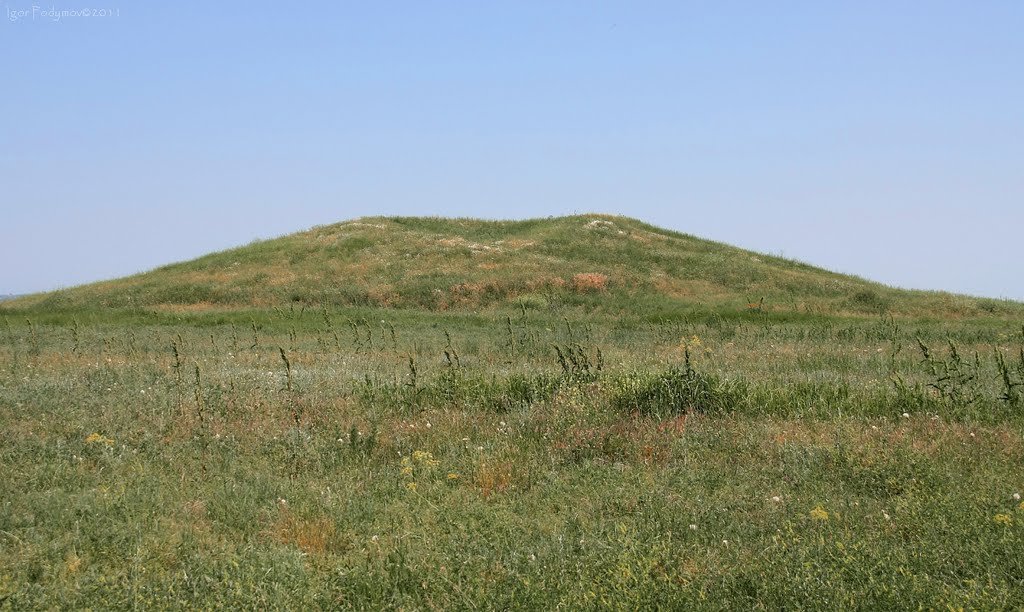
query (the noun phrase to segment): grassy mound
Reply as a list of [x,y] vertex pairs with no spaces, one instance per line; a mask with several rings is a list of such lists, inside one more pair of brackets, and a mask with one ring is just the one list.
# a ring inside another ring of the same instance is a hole
[[56,310],[100,308],[195,311],[249,308],[330,308],[352,306],[426,310],[498,310],[508,306],[544,311],[569,306],[612,313],[643,312],[656,317],[695,307],[730,311],[757,310],[815,313],[877,314],[884,312],[935,316],[1018,315],[1024,310],[1018,303],[931,292],[905,291],[782,258],[764,255],[654,227],[626,217],[586,215],[522,221],[493,221],[429,218],[365,218],[326,226],[209,255],[125,278],[6,301],[3,307]]

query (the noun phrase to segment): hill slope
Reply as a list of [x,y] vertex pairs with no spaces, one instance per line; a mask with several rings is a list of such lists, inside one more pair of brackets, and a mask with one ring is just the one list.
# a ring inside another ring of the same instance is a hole
[[287,306],[375,306],[434,310],[491,308],[506,305],[540,308],[555,304],[597,307],[612,312],[623,310],[660,312],[686,305],[743,310],[763,297],[764,310],[877,314],[881,312],[945,315],[1020,314],[1022,304],[939,293],[897,290],[872,282],[654,227],[633,219],[601,215],[586,215],[521,221],[421,218],[363,218],[326,226],[209,255],[130,277],[20,298],[3,306],[26,308],[141,308],[165,310],[192,310]]

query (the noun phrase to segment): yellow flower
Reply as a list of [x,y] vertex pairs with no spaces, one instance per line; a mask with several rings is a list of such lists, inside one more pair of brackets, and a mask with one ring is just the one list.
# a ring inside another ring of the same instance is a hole
[[74,574],[79,570],[82,564],[82,559],[75,553],[71,553],[65,560],[68,573]]
[[1024,511],[1024,501],[1023,501],[1018,505],[1018,509]]
[[92,433],[84,440],[88,444],[98,444],[100,443],[109,445],[113,445],[114,440],[106,437],[98,433]]
[[406,488],[411,491],[416,491],[418,485],[414,482],[410,482],[406,484]]
[[999,513],[993,517],[993,521],[998,524],[1010,526],[1013,522],[1012,517],[1008,514],[1003,513]]
[[430,452],[419,450],[413,452],[412,457],[414,461],[421,463],[429,467],[434,467],[438,465],[439,461],[435,459]]
[[812,519],[820,521],[829,521],[829,513],[822,508],[820,504],[818,506],[811,510],[809,514]]
[[459,479],[459,475],[454,473],[450,473],[446,476],[449,481],[453,481]]
[[439,461],[434,458],[431,452],[420,450],[415,450],[411,456],[406,456],[401,459],[401,467],[400,472],[405,476],[412,476],[418,465],[422,468],[432,468],[439,465]]

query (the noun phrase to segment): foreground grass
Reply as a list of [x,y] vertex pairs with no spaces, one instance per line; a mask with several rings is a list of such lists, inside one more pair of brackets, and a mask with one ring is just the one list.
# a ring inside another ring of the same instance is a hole
[[[1024,484],[1020,398],[1001,398],[1006,389],[994,354],[1003,355],[1012,396],[1021,378],[1015,355],[1024,343],[1019,324],[1006,321],[937,321],[702,316],[675,321],[610,320],[573,313],[526,313],[485,316],[361,311],[249,313],[244,320],[211,316],[123,319],[90,311],[8,318],[3,332],[0,421],[7,439],[0,452],[0,605],[12,608],[245,607],[404,609],[519,608],[1019,608],[1024,605]],[[965,376],[949,377],[951,363]],[[932,351],[925,361],[918,340]]]

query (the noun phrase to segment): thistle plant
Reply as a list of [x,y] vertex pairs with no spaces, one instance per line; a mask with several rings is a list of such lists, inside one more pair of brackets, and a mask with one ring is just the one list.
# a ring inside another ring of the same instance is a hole
[[285,386],[283,390],[287,395],[287,400],[294,429],[294,443],[292,447],[292,468],[291,477],[295,478],[299,475],[300,449],[303,441],[302,430],[302,422],[303,418],[302,403],[298,400],[293,378],[293,371],[291,362],[285,349],[279,346],[279,353],[285,368]]
[[965,407],[975,403],[979,398],[978,384],[981,367],[980,357],[976,351],[973,360],[964,359],[952,339],[946,339],[950,355],[945,359],[934,356],[931,350],[918,335],[916,339],[923,358],[923,362],[933,379],[926,385],[937,392],[942,400],[955,407]]
[[326,305],[324,305],[322,311],[322,316],[327,334],[333,338],[336,347],[339,352],[342,348],[340,339],[336,330],[334,327],[333,323]]
[[516,351],[516,338],[512,326],[511,317],[506,315],[506,332],[507,338],[506,342],[509,352],[509,363],[514,362]]
[[415,395],[419,391],[418,384],[418,371],[415,359],[412,355],[407,355],[409,375],[409,380],[407,384],[412,390]]
[[201,427],[205,427],[205,411],[204,398],[202,388],[202,384],[201,371],[198,362],[194,362],[194,395],[196,406],[197,414]]
[[181,366],[182,368],[181,355],[179,349],[179,344],[181,340],[179,335],[177,339],[172,341],[171,347],[174,360],[172,365],[175,375],[175,380],[178,415],[183,414],[183,396],[182,377]]
[[18,356],[19,358],[18,347],[9,320],[5,315],[4,319],[7,335],[7,340],[12,353],[12,358],[10,364],[10,368],[12,375],[16,374],[18,367]]
[[71,329],[73,347],[72,345],[72,354],[79,355],[81,350],[80,341],[80,326],[77,318],[73,318],[73,323]]
[[353,333],[353,344],[355,348],[355,352],[358,354],[362,348],[362,340],[359,331],[357,323],[350,319],[348,321]]
[[[1014,380],[1014,373],[1006,363],[1001,351],[996,348],[995,353],[996,363],[998,368],[1002,385],[1002,393],[999,397],[1000,400],[1004,401],[1013,406],[1017,406],[1021,400],[1021,396],[1018,388],[1024,386],[1020,380]],[[1020,361],[1021,367],[1017,369],[1024,373],[1024,348],[1021,348]]]
[[208,427],[205,411],[205,406],[200,367],[198,362],[194,362],[194,395],[196,407],[196,411],[199,421],[201,441],[201,466],[202,474],[205,475],[207,471],[207,458],[209,442]]
[[461,368],[461,363],[459,355],[452,342],[451,336],[447,329],[443,331],[446,339],[446,345],[444,351],[443,350],[448,367]]
[[292,370],[290,361],[283,347],[279,347],[280,356],[285,366],[286,378],[286,386],[285,390],[290,394],[293,390],[292,379]]
[[556,358],[563,372],[563,376],[569,379],[591,380],[597,377],[604,367],[604,357],[600,347],[595,347],[593,360],[589,354],[588,350],[578,343],[574,342],[563,346],[552,344],[556,354]]
[[29,328],[31,345],[31,353],[34,355],[38,355],[40,352],[40,348],[39,341],[34,324],[30,318],[25,318]]
[[418,409],[420,397],[425,389],[419,386],[419,373],[415,358],[412,354],[407,355],[408,377],[408,381],[404,384],[408,391],[409,401],[408,406],[411,412]]
[[366,328],[366,335],[367,333],[366,341],[368,346],[368,350],[372,352],[374,350],[373,331],[368,321],[364,319],[362,322]]

